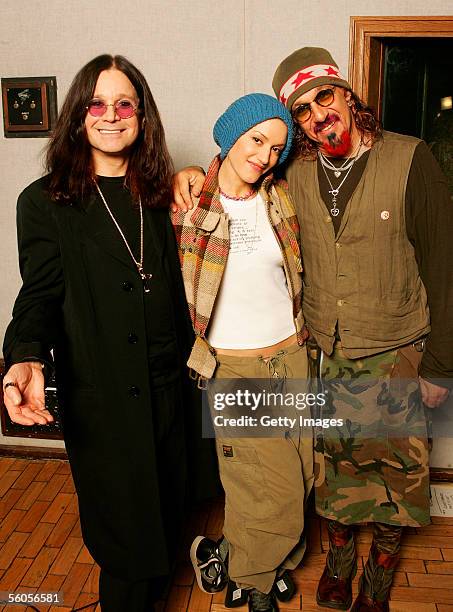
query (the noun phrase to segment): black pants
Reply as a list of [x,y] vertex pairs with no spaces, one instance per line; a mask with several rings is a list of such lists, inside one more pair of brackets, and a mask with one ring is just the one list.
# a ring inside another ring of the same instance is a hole
[[[184,490],[186,477],[185,466],[184,434],[179,385],[177,379],[174,384],[152,388],[153,428],[162,517],[166,538],[169,560],[172,566],[181,542],[180,538],[185,502]],[[155,576],[145,580],[123,580],[113,576],[101,568],[99,583],[99,595],[102,612],[154,612],[154,602],[162,598],[170,576]]]
[[154,612],[154,602],[161,598],[167,583],[167,578],[153,578],[143,581],[128,582],[111,576],[101,569],[99,584],[99,593],[101,608],[102,612]]

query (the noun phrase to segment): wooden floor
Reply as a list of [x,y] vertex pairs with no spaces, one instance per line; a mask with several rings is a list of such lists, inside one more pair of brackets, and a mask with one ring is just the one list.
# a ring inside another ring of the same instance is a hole
[[[0,592],[40,593],[61,592],[65,598],[61,605],[33,604],[40,610],[69,611],[92,603],[86,610],[100,612],[97,593],[98,568],[82,543],[75,493],[67,462],[0,458]],[[432,525],[426,528],[408,530],[402,550],[402,557],[391,593],[391,612],[453,612],[453,519],[434,519]],[[181,547],[181,558],[166,601],[159,604],[159,612],[220,612],[226,610],[223,605],[224,594],[220,593],[213,597],[201,592],[196,585],[187,553],[192,538],[198,534],[205,534],[216,539],[221,533],[223,520],[221,499],[202,506],[194,512],[188,524],[185,541]],[[323,568],[327,543],[326,532],[319,520],[311,515],[308,528],[309,551],[301,567],[293,573],[300,592],[290,603],[280,605],[281,611],[298,610],[310,611],[321,610],[315,603],[316,585]],[[362,529],[357,537],[360,568],[368,553],[371,536],[369,529]],[[22,605],[0,605],[0,611],[17,612],[33,609]],[[358,576],[354,583],[354,592],[357,591]]]

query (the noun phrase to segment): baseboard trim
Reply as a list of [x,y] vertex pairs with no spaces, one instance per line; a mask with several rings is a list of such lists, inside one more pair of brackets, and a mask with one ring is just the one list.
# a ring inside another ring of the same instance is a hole
[[0,445],[0,457],[30,458],[31,459],[53,459],[66,460],[68,459],[67,454],[65,449],[59,448],[18,445]]
[[[37,459],[51,459],[68,460],[66,449],[57,448],[39,447],[20,445],[0,445],[0,457],[11,457]],[[453,469],[430,468],[430,478],[431,482],[453,482]]]
[[453,482],[453,469],[443,468],[430,468],[430,478],[431,482]]

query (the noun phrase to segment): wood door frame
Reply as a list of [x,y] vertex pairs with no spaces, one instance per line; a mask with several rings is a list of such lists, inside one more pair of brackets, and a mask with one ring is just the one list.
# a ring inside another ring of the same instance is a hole
[[453,37],[453,16],[365,16],[350,16],[349,81],[354,92],[376,110],[380,120],[381,118],[383,80],[384,38],[395,37],[440,38]]
[[[348,76],[353,91],[362,99],[375,109],[380,120],[382,111],[383,80],[384,46],[385,39],[390,37],[399,38],[442,38],[453,37],[453,16],[398,16],[392,17],[370,16],[350,16],[350,25],[349,71]],[[430,469],[431,481],[446,481],[453,482],[453,469]]]

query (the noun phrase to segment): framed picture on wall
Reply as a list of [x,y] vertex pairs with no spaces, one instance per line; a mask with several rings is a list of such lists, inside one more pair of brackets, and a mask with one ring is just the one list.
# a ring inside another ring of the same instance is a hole
[[22,78],[1,78],[3,108],[4,134],[6,138],[26,137],[48,137],[55,123],[57,114],[56,77],[26,77]]

